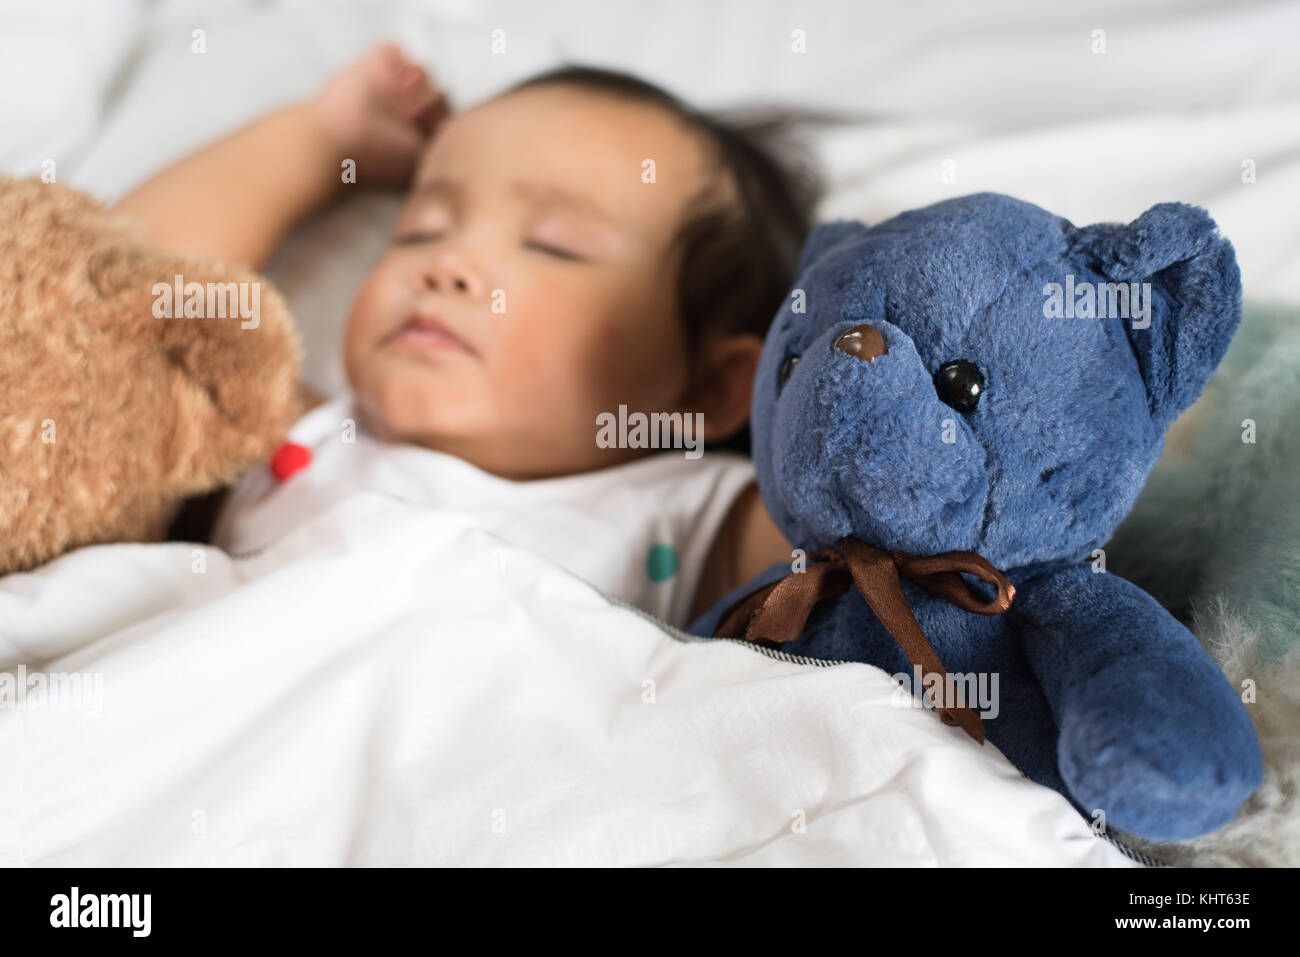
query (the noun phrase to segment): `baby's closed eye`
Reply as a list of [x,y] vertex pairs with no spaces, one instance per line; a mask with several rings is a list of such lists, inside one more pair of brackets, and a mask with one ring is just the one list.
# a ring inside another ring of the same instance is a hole
[[[521,243],[524,247],[555,258],[573,261],[587,261],[585,257],[573,250],[536,239],[526,239]],[[437,241],[444,237],[442,232],[424,231],[420,232],[398,233],[394,239],[394,245],[407,246],[429,244]]]

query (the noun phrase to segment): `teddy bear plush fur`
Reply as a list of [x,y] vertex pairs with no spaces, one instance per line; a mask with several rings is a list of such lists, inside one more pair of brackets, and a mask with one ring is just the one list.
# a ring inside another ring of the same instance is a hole
[[[250,271],[160,253],[150,248],[129,224],[90,198],[62,185],[4,178],[0,180],[0,574],[32,568],[68,550],[95,543],[159,540],[184,499],[232,482],[246,467],[270,455],[302,408],[297,386],[299,340],[286,306],[269,284]],[[257,318],[184,316],[180,302],[160,308],[163,286],[173,287],[178,275],[187,283],[257,283]]]
[[[1066,795],[1085,816],[1160,841],[1190,837],[1222,826],[1261,781],[1260,747],[1242,699],[1190,632],[1145,592],[1105,569],[1102,549],[1136,499],[1176,416],[1196,399],[1225,351],[1240,319],[1240,278],[1233,251],[1204,210],[1180,204],[1158,204],[1129,225],[1105,224],[1080,228],[1029,203],[982,193],[909,212],[874,227],[840,220],[819,226],[803,249],[796,292],[772,325],[757,374],[752,419],[755,462],[764,504],[790,541],[810,555],[850,537],[883,549],[925,556],[951,550],[975,551],[1003,572],[1016,591],[1010,609],[995,615],[973,615],[905,579],[902,590],[923,632],[949,674],[998,676],[997,707],[983,718],[988,738],[1029,777]],[[781,646],[793,655],[871,662],[896,675],[912,675],[912,664],[857,590],[818,603],[798,638]],[[1097,295],[1109,283],[1137,284],[1135,315],[1101,317]],[[692,630],[709,635],[738,595],[792,572],[786,564],[721,600]],[[844,334],[869,327],[873,347],[845,350]],[[1051,301],[1065,288],[1094,290],[1094,303]],[[992,590],[971,578],[970,589],[988,599]]]

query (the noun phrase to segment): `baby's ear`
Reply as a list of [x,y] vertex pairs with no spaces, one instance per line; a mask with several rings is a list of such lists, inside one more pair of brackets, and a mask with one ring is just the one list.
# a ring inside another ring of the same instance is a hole
[[1224,355],[1241,317],[1241,279],[1233,248],[1204,209],[1180,203],[1165,203],[1154,206],[1129,225],[1103,224],[1080,229],[1076,247],[1091,259],[1090,264],[1112,282],[1145,284],[1146,315],[1123,321],[1144,380],[1152,419],[1162,430],[1196,400]]
[[699,348],[699,354],[694,361],[696,372],[682,403],[691,410],[703,413],[706,440],[711,443],[725,441],[740,431],[749,419],[756,370],[763,350],[763,339],[753,334],[733,334],[705,341]]
[[814,261],[830,248],[851,237],[865,233],[868,228],[861,222],[856,220],[841,219],[830,221],[817,225],[807,239],[801,253],[795,275],[800,277]]

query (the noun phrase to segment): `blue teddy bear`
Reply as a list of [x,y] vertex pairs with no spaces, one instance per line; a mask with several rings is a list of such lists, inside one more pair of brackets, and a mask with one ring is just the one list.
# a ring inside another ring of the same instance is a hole
[[870,662],[896,675],[994,676],[997,704],[974,717],[968,695],[949,701],[936,680],[910,689],[982,741],[984,732],[1030,778],[1065,794],[1086,817],[1103,811],[1107,824],[1157,841],[1189,838],[1225,824],[1261,781],[1261,755],[1253,726],[1237,693],[1191,633],[1143,590],[1104,570],[1104,545],[1129,510],[1162,451],[1166,428],[1201,393],[1240,321],[1241,281],[1232,248],[1203,209],[1175,203],[1158,204],[1129,225],[1103,224],[1080,228],[1038,207],[1003,195],[977,194],[905,213],[874,227],[840,219],[817,227],[801,254],[796,289],[771,328],[757,374],[751,413],[754,457],[763,501],[789,541],[809,555],[806,571],[779,565],[725,598],[691,628],[700,635],[736,632],[806,657]]

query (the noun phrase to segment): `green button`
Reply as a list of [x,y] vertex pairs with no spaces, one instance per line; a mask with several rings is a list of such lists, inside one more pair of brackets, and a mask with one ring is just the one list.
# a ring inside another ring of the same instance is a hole
[[663,582],[670,578],[676,573],[678,566],[678,556],[674,547],[667,544],[655,544],[649,550],[646,560],[646,570],[649,577],[654,583]]

